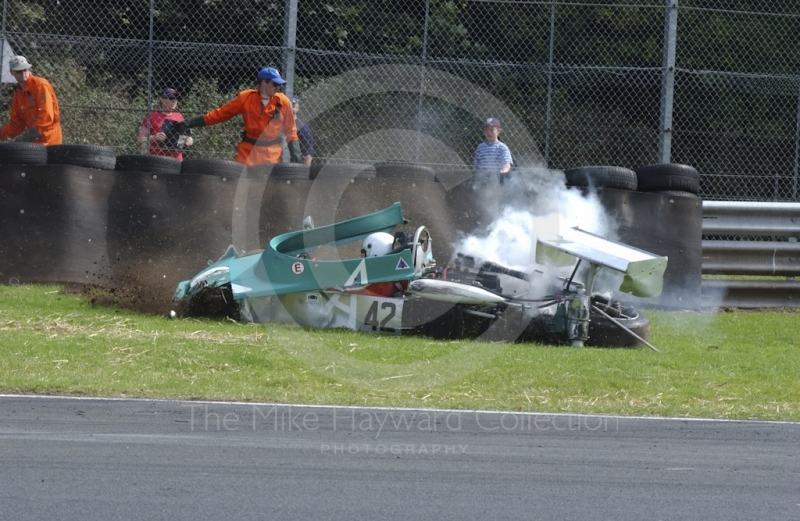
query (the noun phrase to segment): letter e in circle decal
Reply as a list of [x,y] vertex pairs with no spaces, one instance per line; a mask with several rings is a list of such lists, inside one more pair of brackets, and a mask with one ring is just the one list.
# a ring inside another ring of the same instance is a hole
[[292,272],[296,275],[302,274],[304,271],[304,267],[303,263],[299,262],[296,262],[292,264],[291,268]]

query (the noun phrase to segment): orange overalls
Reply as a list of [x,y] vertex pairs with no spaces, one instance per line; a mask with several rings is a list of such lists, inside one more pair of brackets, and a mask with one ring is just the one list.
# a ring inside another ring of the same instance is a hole
[[206,113],[203,117],[206,125],[213,125],[227,121],[238,114],[242,114],[244,127],[243,141],[237,146],[235,161],[248,165],[268,163],[280,163],[282,154],[281,137],[282,130],[288,142],[298,139],[295,122],[289,99],[282,93],[277,93],[270,98],[266,106],[262,104],[261,98],[257,90],[246,90],[239,93],[235,99],[221,107]]
[[46,79],[30,74],[27,84],[24,89],[18,86],[13,95],[10,116],[10,122],[0,129],[0,139],[4,139],[16,137],[29,127],[36,127],[40,135],[34,142],[46,145],[62,144],[62,132],[59,122],[59,106],[52,85]]

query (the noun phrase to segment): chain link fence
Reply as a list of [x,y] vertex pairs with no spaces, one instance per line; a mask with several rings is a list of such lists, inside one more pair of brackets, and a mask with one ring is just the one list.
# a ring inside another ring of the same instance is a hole
[[[27,55],[37,73],[53,82],[61,108],[64,142],[112,146],[118,154],[137,153],[136,134],[148,111],[159,106],[158,94],[165,85],[180,91],[179,110],[188,118],[225,104],[241,89],[254,88],[256,71],[265,66],[276,66],[289,81],[287,91],[301,96],[299,117],[312,126],[315,142],[315,163],[408,161],[447,171],[470,167],[485,117],[499,117],[504,127],[500,138],[510,146],[518,168],[542,164],[554,169],[603,164],[633,168],[662,161],[694,165],[701,174],[701,196],[711,200],[797,201],[800,130],[800,16],[794,1],[688,0],[549,1],[343,0],[204,0],[3,0],[4,69],[11,53]],[[232,158],[241,136],[241,122],[237,120],[195,131],[190,157]],[[2,108],[7,115],[13,84],[3,84]]]

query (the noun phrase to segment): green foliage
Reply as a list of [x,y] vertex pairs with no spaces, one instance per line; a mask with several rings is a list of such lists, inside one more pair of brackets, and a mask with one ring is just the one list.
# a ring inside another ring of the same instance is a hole
[[[549,167],[560,168],[602,163],[633,167],[657,161],[666,6],[659,0],[624,0],[598,3],[490,2],[467,0],[305,0],[298,5],[296,91],[359,67],[383,64],[424,64],[452,73],[501,100],[549,152]],[[132,151],[136,127],[147,110],[148,63],[152,59],[153,90],[169,83],[184,95],[179,107],[190,117],[219,106],[250,83],[255,70],[266,65],[281,67],[285,4],[271,0],[155,0],[151,41],[149,0],[70,0],[9,0],[6,25],[13,48],[28,53],[36,69],[51,78],[61,102],[66,141],[112,145],[120,153]],[[790,3],[765,3],[754,0],[683,0],[678,8],[677,63],[672,142],[673,161],[696,165],[705,178],[736,171],[749,178],[764,180],[756,195],[761,197],[793,182],[800,48],[797,44],[797,17]],[[340,130],[349,126],[367,134],[393,126],[414,129],[428,116],[407,113],[413,105],[373,93],[370,98],[336,105],[335,113],[313,123],[321,159],[355,137]],[[237,119],[226,124],[197,131],[194,155],[231,158],[241,130]],[[456,118],[450,127],[421,124],[467,161],[480,133],[464,130],[477,124],[473,117]],[[425,111],[440,112],[435,100],[424,99]],[[472,113],[482,111],[487,100],[475,99]],[[519,156],[533,155],[531,150],[511,151]],[[9,99],[9,87],[3,87],[3,104]],[[380,112],[368,113],[369,106],[380,107]]]
[[46,20],[44,7],[34,2],[26,2],[18,0],[10,0],[8,3],[8,18],[10,22],[7,27],[7,30],[16,31],[28,30],[32,25],[42,22]]
[[[135,137],[147,113],[148,101],[146,92],[131,81],[122,81],[112,76],[89,75],[87,68],[74,60],[70,59],[63,62],[56,63],[43,60],[36,62],[35,73],[48,78],[53,85],[59,102],[64,143],[89,144],[114,147],[117,155],[140,153]],[[234,158],[236,146],[241,140],[241,118],[235,118],[227,123],[195,130],[195,144],[186,156],[209,157],[229,159]],[[186,119],[202,114],[231,100],[231,95],[221,92],[215,80],[198,79],[192,85],[187,95],[181,98],[179,109]],[[4,86],[3,98],[9,108],[14,86]],[[150,99],[151,106],[158,106],[158,88]],[[242,84],[241,89],[250,88]]]
[[[225,123],[193,130],[194,145],[187,157],[211,157],[232,160],[236,153],[236,147],[241,140],[242,126],[241,117],[237,116]],[[196,116],[223,105],[231,100],[236,94],[227,94],[220,91],[216,80],[197,79],[192,85],[190,91],[181,99],[181,109],[186,119]],[[250,85],[241,85],[237,91],[253,87]]]

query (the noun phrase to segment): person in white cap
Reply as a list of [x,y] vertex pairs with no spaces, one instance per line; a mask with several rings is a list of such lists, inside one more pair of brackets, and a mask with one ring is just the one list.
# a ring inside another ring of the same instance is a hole
[[13,56],[9,61],[9,68],[18,85],[13,96],[10,115],[10,121],[0,129],[0,139],[18,138],[15,141],[26,141],[39,143],[45,145],[62,144],[62,131],[59,120],[59,109],[54,90],[49,81],[44,78],[33,75],[30,70],[32,66],[24,56]]
[[499,141],[499,135],[502,130],[500,122],[497,118],[491,117],[484,121],[483,130],[486,141],[479,144],[476,150],[473,164],[473,168],[477,171],[500,173],[502,179],[510,171],[513,161],[509,148],[503,142]]
[[260,70],[257,75],[257,89],[250,89],[240,92],[235,99],[220,107],[204,114],[173,126],[175,132],[184,133],[185,129],[215,125],[229,120],[238,114],[242,114],[244,130],[241,141],[238,146],[235,161],[249,166],[259,164],[280,163],[282,154],[281,135],[285,135],[292,162],[299,163],[303,161],[294,117],[289,98],[279,90],[286,82],[275,68],[268,67]]

